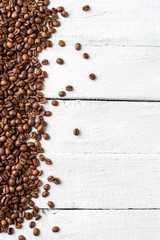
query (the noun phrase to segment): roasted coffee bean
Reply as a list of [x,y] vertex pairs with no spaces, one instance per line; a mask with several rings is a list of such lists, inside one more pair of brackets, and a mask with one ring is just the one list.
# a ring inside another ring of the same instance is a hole
[[52,160],[47,158],[46,157],[45,162],[47,165],[51,165],[52,164]]
[[82,9],[84,10],[82,11],[87,11],[91,8],[90,7],[89,5],[85,5],[85,7],[84,5]]
[[57,226],[54,226],[52,229],[53,232],[59,232],[60,230],[61,229]]
[[49,194],[49,192],[48,191],[44,191],[43,193],[42,191],[42,197],[44,197],[44,198],[48,196]]
[[45,140],[49,140],[50,138],[49,134],[45,133],[44,132],[43,137]]
[[54,179],[55,178],[51,175],[52,176],[48,176],[47,180],[49,181],[47,182],[52,182]]
[[12,228],[8,228],[7,233],[9,234],[7,235],[12,235],[14,233],[14,229]]
[[68,17],[69,13],[68,15],[68,12],[64,11],[61,12],[62,17],[66,17],[64,18]]
[[52,105],[54,106],[58,106],[59,104],[60,103],[56,100],[52,100]]
[[32,220],[29,224],[30,229],[31,228],[34,228],[36,225],[37,224],[33,221]]
[[37,228],[36,227],[33,231],[33,235],[35,236],[39,236],[40,234],[40,230]]
[[46,59],[43,59],[42,62],[43,65],[48,65],[49,63],[50,62]]
[[49,190],[50,189],[50,185],[49,184],[45,184],[43,188],[45,190]]
[[83,56],[84,59],[88,59],[89,58],[89,54],[88,53],[84,53]]
[[60,6],[58,7],[57,8],[57,12],[60,12],[64,11],[64,7]]
[[81,50],[81,44],[80,43],[76,43],[75,46],[76,51],[77,50]]
[[66,86],[66,91],[72,91],[73,90],[73,86],[69,85]]
[[73,134],[76,136],[78,136],[80,133],[79,129],[75,128],[73,131]]
[[57,58],[56,63],[60,65],[64,64],[64,60],[61,58]]
[[37,214],[37,217],[36,215],[35,219],[37,222],[41,217],[41,215]]
[[60,184],[60,179],[58,178],[54,178],[53,182],[57,185]]
[[26,240],[26,238],[22,235],[21,235],[17,238],[20,240]]
[[92,73],[89,75],[89,77],[91,80],[95,80],[96,79],[96,75]]
[[65,42],[62,40],[61,39],[58,43],[60,47],[64,47],[65,46]]
[[65,91],[60,91],[59,94],[60,98],[61,97],[67,96],[66,95]]
[[55,204],[51,201],[50,202],[49,200],[48,205],[50,208],[54,208]]

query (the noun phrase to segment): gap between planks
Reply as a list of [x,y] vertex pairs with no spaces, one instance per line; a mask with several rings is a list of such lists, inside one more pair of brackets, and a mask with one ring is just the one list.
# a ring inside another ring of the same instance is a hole
[[160,208],[56,208],[52,209],[48,208],[40,208],[40,210],[45,211],[45,210],[52,211],[58,211],[56,210],[61,211],[61,210],[64,211],[62,210],[69,211],[140,211],[138,210],[143,211],[151,211],[156,210],[154,211],[160,210]]

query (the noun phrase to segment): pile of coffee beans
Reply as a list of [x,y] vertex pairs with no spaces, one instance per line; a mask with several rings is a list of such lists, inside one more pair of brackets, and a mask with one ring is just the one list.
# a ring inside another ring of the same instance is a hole
[[[45,110],[42,104],[47,101],[42,92],[44,81],[48,75],[46,71],[42,71],[40,62],[38,58],[38,54],[48,47],[52,47],[52,43],[49,39],[56,31],[56,27],[60,26],[58,19],[58,13],[67,18],[68,14],[62,7],[48,9],[49,0],[0,0],[0,232],[7,232],[10,236],[15,230],[9,226],[14,224],[17,229],[21,229],[24,219],[29,220],[33,219],[38,220],[41,216],[38,214],[39,210],[32,199],[39,197],[39,187],[43,184],[39,177],[44,172],[37,169],[41,161],[45,161],[48,165],[52,164],[52,160],[45,158],[42,154],[44,151],[40,142],[42,136],[48,141],[49,135],[44,131],[48,123],[44,120],[44,116],[50,116],[51,112]],[[32,233],[36,236],[40,235],[40,230],[36,227],[33,220],[29,226],[34,229]],[[57,178],[53,178],[54,183],[59,184],[60,180]],[[48,59],[43,59],[42,64],[44,65],[48,64]],[[45,197],[49,195],[48,189],[42,195]],[[48,202],[49,207],[54,207],[54,202]],[[21,234],[18,239],[22,240],[27,239]],[[62,65],[62,59],[57,62]],[[63,46],[63,42],[59,43]]]

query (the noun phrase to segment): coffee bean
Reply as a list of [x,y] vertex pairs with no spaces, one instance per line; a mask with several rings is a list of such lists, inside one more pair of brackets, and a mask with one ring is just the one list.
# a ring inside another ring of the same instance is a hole
[[50,176],[46,179],[50,182],[51,182],[55,179],[54,178],[52,175]]
[[61,16],[66,18],[66,16],[67,18],[69,14],[67,13],[69,12],[63,11],[61,12]]
[[49,134],[45,133],[44,132],[43,137],[45,140],[49,140],[50,138]]
[[37,228],[36,227],[33,231],[33,235],[35,236],[39,236],[40,234],[40,230]]
[[57,185],[61,183],[59,178],[54,178],[53,182]]
[[58,7],[57,8],[57,12],[60,12],[64,11],[64,7],[60,6]]
[[73,134],[76,136],[78,136],[80,133],[79,129],[75,128],[73,131]]
[[82,11],[87,11],[91,8],[90,7],[89,5],[85,5],[85,7],[84,5],[82,9],[84,10]]
[[50,189],[50,185],[49,184],[45,184],[43,188],[45,190],[49,190]]
[[66,95],[65,91],[60,91],[59,94],[60,98],[61,97],[67,96]]
[[44,197],[44,198],[48,196],[49,194],[49,192],[48,191],[44,191],[43,193],[42,191],[42,197]]
[[52,105],[54,106],[58,106],[59,104],[59,102],[55,100],[52,100]]
[[60,47],[64,47],[65,46],[65,42],[62,40],[61,39],[58,43]]
[[46,157],[45,162],[47,165],[51,165],[52,164],[52,160],[47,158]]
[[49,200],[48,205],[50,208],[54,208],[55,204],[51,201],[50,202]]
[[54,226],[52,229],[53,233],[54,231],[55,233],[60,231],[60,228],[58,226]]
[[88,53],[84,53],[83,56],[84,59],[88,59],[89,58],[89,54]]
[[56,63],[60,65],[64,64],[64,60],[60,58],[57,58]]
[[69,85],[67,85],[66,88],[67,91],[72,91],[73,90],[73,86]]
[[48,65],[49,63],[50,62],[46,59],[43,59],[42,62],[43,65]]
[[96,79],[96,75],[92,73],[89,75],[89,77],[91,80],[95,80]]
[[36,222],[32,221],[29,223],[29,227],[32,228],[34,228],[36,224],[34,223]]
[[14,229],[12,228],[8,228],[7,233],[9,234],[7,235],[12,235],[14,233]]
[[77,50],[81,50],[81,44],[80,43],[76,43],[75,46],[76,51]]
[[26,239],[23,235],[19,235],[18,239],[21,240],[26,240]]
[[41,215],[37,214],[37,217],[36,215],[35,219],[37,222],[41,217]]

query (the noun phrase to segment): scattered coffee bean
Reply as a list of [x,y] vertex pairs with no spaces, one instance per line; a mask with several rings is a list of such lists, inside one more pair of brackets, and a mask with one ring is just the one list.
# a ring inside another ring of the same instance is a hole
[[39,236],[40,234],[40,229],[36,228],[33,230],[33,235],[35,236]]
[[59,178],[54,178],[53,182],[57,185],[61,183]]
[[49,200],[48,205],[50,208],[54,208],[55,204],[51,201],[50,202]]
[[44,132],[43,137],[45,140],[49,140],[50,138],[49,134],[45,133]]
[[59,104],[60,103],[56,100],[52,100],[52,105],[54,106],[58,106]]
[[89,75],[89,77],[91,80],[95,80],[96,79],[96,75],[92,73]]
[[57,58],[56,63],[60,65],[64,64],[64,60],[61,58]]
[[48,196],[49,194],[49,192],[48,191],[44,191],[43,193],[42,191],[42,197],[44,197],[44,198]]
[[76,43],[75,46],[76,51],[77,50],[81,50],[81,44],[80,43]]
[[35,218],[36,222],[37,221],[41,218],[41,215],[37,214]]
[[67,91],[72,91],[73,90],[73,86],[69,85],[67,85],[66,88]]
[[88,53],[84,53],[83,56],[84,59],[88,59],[89,58],[89,54]]
[[26,239],[23,235],[19,235],[18,239],[21,240],[26,240]]
[[49,184],[45,184],[43,188],[45,190],[49,190],[50,189],[50,185]]
[[7,233],[9,234],[7,235],[12,235],[14,233],[14,229],[12,228],[8,228]]
[[57,8],[57,12],[60,12],[64,11],[64,7],[60,6],[58,7]]
[[52,175],[47,178],[48,182],[53,182],[54,178]]
[[75,128],[73,131],[73,134],[76,136],[78,136],[80,133],[79,129]]
[[66,18],[66,16],[67,18],[69,14],[67,13],[69,12],[63,11],[61,12],[61,16]]
[[65,42],[62,40],[61,39],[58,43],[60,47],[64,47],[65,46]]
[[30,229],[31,228],[34,228],[36,225],[37,224],[33,221],[32,220],[29,224]]
[[82,11],[87,11],[91,8],[90,7],[89,5],[85,5],[85,7],[84,5],[82,9],[84,10]]
[[60,91],[59,94],[60,98],[61,97],[67,96],[66,95],[65,91]]
[[42,62],[43,65],[48,65],[49,63],[50,62],[46,59],[43,59]]
[[54,226],[52,229],[53,232],[59,232],[60,230],[61,229],[57,226]]
[[51,165],[52,164],[52,160],[47,158],[46,157],[45,162],[47,165]]

